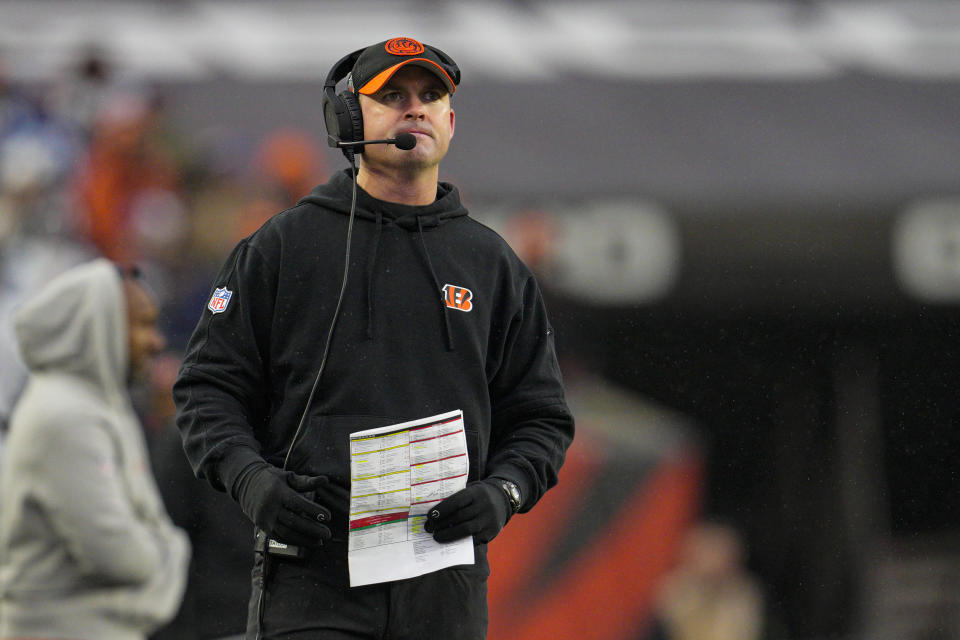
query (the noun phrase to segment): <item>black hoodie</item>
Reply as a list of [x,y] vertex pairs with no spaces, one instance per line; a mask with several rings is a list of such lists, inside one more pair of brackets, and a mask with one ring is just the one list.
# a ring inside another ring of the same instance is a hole
[[[498,234],[469,217],[454,186],[440,182],[435,202],[427,206],[408,206],[377,200],[358,188],[348,281],[323,376],[287,467],[300,473],[328,475],[335,484],[349,488],[348,433],[462,408],[470,458],[469,481],[494,476],[512,480],[520,487],[526,511],[554,484],[575,428],[566,404],[550,326],[536,280]],[[338,173],[291,209],[277,215],[234,249],[218,276],[212,298],[191,339],[174,392],[186,452],[197,474],[226,490],[243,466],[261,457],[281,467],[315,379],[342,283],[353,177],[348,170]],[[334,539],[346,538],[346,502],[334,506]]]

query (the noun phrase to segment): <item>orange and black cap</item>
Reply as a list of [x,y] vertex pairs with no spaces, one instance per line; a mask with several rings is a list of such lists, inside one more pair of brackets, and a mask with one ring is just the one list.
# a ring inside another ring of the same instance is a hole
[[350,77],[350,88],[357,93],[372,94],[379,90],[401,67],[408,65],[415,65],[431,71],[441,79],[450,94],[454,93],[460,80],[460,71],[454,60],[438,49],[407,37],[397,37],[368,47],[361,52],[354,65]]

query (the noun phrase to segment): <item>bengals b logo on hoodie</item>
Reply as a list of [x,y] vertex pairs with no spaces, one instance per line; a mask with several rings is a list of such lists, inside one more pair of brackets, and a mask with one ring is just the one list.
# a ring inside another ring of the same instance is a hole
[[444,301],[447,307],[466,312],[472,311],[472,291],[464,287],[449,284],[445,284],[443,288],[444,297]]

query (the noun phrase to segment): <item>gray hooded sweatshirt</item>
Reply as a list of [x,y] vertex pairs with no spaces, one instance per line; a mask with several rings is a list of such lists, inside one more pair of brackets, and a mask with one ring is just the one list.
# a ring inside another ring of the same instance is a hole
[[22,307],[14,319],[19,348],[31,375],[13,413],[0,476],[0,638],[20,637],[113,640],[141,640],[175,615],[183,595],[189,558],[188,538],[168,519],[149,466],[143,432],[131,405],[126,385],[129,362],[125,297],[120,276],[112,263],[101,259],[79,266],[57,277]]

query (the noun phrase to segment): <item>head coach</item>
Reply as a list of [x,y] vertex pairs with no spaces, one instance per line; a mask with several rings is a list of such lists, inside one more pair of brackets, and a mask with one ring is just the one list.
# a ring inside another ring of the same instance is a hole
[[[554,336],[536,279],[498,234],[469,217],[455,186],[439,180],[439,166],[453,138],[456,118],[450,101],[460,82],[460,67],[442,50],[402,36],[354,51],[335,64],[326,78],[321,98],[330,145],[340,148],[351,164],[237,245],[223,265],[190,343],[174,391],[185,451],[197,475],[236,499],[259,531],[247,638],[482,639],[487,632],[486,547],[515,513],[530,510],[554,484],[575,431],[555,354]],[[440,544],[472,537],[475,561],[410,578],[351,588],[347,552],[351,475],[349,453],[350,433],[461,410],[469,464],[465,486],[431,507],[424,528]]]

